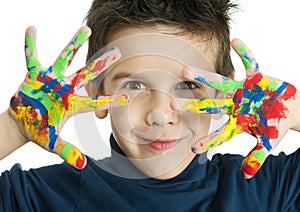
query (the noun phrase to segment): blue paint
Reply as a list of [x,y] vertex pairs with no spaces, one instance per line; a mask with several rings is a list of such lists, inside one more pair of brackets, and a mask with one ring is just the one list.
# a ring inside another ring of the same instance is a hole
[[47,113],[47,111],[43,104],[38,101],[35,99],[28,96],[21,91],[18,92],[18,93],[21,98],[25,99],[31,103],[32,105],[33,103],[34,108],[38,109],[40,111],[41,115],[45,115],[43,114]]
[[261,135],[260,137],[262,141],[265,148],[269,151],[273,148],[272,147],[269,141],[269,138],[265,137],[267,136]]
[[56,130],[54,126],[48,126],[49,137],[50,139],[49,144],[48,146],[50,150],[53,150],[54,147],[57,139]]
[[287,87],[287,83],[285,82],[283,82],[280,87],[276,90],[276,93],[280,95],[286,88]]

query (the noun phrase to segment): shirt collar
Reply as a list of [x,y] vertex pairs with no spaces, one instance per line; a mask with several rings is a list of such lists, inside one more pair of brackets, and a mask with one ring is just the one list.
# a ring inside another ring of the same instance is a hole
[[206,177],[207,157],[207,152],[196,156],[185,170],[175,177],[170,179],[164,180],[160,180],[148,177],[139,170],[126,156],[117,143],[112,134],[110,138],[111,152],[112,156],[111,157],[111,161],[112,169],[118,174],[122,177],[124,177],[139,180],[139,183],[145,186],[165,187],[168,188],[171,186],[178,186],[198,182],[202,181]]

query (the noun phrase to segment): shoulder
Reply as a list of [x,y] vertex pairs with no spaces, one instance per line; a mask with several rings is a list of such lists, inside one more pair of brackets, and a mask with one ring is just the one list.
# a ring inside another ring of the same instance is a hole
[[16,209],[30,210],[42,210],[53,211],[57,210],[57,206],[63,210],[69,208],[71,211],[76,209],[81,199],[82,181],[82,174],[89,171],[89,169],[77,170],[64,162],[64,163],[24,171],[19,164],[14,165],[10,171],[4,171],[0,177],[0,211],[2,206],[3,207],[11,209],[12,211]]

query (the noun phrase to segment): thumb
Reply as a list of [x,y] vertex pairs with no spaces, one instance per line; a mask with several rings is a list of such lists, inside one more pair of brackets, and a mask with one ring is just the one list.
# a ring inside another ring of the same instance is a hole
[[244,159],[242,163],[241,172],[242,176],[246,179],[249,179],[253,177],[258,171],[262,166],[264,162],[270,153],[263,145],[263,144],[259,142],[249,153]]
[[77,169],[83,169],[86,165],[87,162],[86,157],[80,150],[71,144],[65,141],[59,137],[53,150],[51,151],[58,155],[69,164]]

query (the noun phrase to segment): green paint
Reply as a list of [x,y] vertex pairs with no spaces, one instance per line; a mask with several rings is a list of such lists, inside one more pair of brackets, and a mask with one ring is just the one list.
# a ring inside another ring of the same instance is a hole
[[64,77],[63,73],[65,69],[68,64],[68,60],[67,60],[61,56],[60,55],[58,59],[57,59],[53,65],[52,69],[56,76],[57,81],[60,82],[64,79]]
[[61,124],[62,117],[61,117],[59,113],[55,107],[50,107],[48,110],[48,116],[50,120],[51,118],[52,123],[50,123],[54,126],[59,125],[57,124]]
[[31,35],[27,34],[25,38],[26,43],[28,50],[29,48],[30,54],[34,54],[33,53],[35,49],[35,41]]
[[81,31],[78,35],[75,40],[75,48],[77,48],[84,43],[87,39],[87,35],[85,31]]
[[276,80],[272,80],[268,86],[268,89],[272,91],[276,91],[278,88],[278,81]]
[[240,55],[242,55],[242,61],[247,70],[251,70],[251,62],[246,56],[245,58],[245,54],[247,57],[247,49],[242,45],[237,45],[237,47],[236,47],[238,52],[239,52]]
[[242,61],[246,69],[247,70],[251,70],[251,61],[248,59],[244,57],[242,57]]
[[231,80],[226,80],[222,82],[210,82],[210,85],[214,88],[223,92],[227,92],[233,90],[240,89],[238,88],[243,88],[243,83],[237,81]]
[[257,150],[253,151],[253,156],[257,158],[260,162],[264,161],[266,157],[266,153],[264,151],[260,150]]
[[236,47],[238,52],[241,54],[247,54],[247,49],[242,45],[237,45]]
[[65,58],[67,61],[71,61],[74,56],[74,52],[72,51],[73,50],[67,47],[65,50],[66,53],[67,51],[67,54]]
[[61,156],[64,160],[68,160],[67,159],[73,147],[71,146],[73,145],[67,144],[65,145],[64,145],[61,151]]
[[[74,55],[73,48],[67,47],[64,51],[66,54],[65,58],[60,55],[53,65],[52,69],[56,76],[57,81],[60,82],[65,78],[63,74],[64,70],[65,70],[69,63],[72,59]],[[75,44],[74,48],[76,49],[77,48],[85,42],[87,38],[87,35],[85,31],[81,31],[75,39]]]
[[36,100],[41,102],[47,109],[54,106],[53,101],[48,98],[43,92],[38,92],[30,86],[26,84],[25,83],[22,87],[22,90],[30,97],[36,99]]
[[40,64],[37,58],[32,56],[30,56],[27,60],[27,67],[29,71],[29,75],[34,83],[35,83],[39,74],[40,70],[40,69],[37,68],[40,67]]

